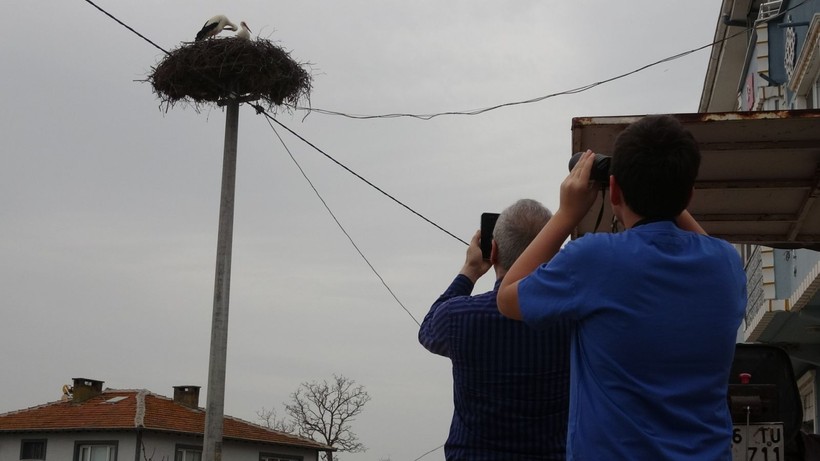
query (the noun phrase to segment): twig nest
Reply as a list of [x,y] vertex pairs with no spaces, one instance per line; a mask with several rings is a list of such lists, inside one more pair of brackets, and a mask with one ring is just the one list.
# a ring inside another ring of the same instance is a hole
[[312,76],[290,57],[289,53],[265,39],[248,40],[233,38],[208,39],[183,45],[169,53],[150,74],[149,79],[155,92],[167,108],[181,101],[193,104],[196,108],[207,102],[217,102],[230,97],[240,97],[244,100],[263,100],[271,110],[276,106],[286,105],[295,107],[300,99],[309,99]]

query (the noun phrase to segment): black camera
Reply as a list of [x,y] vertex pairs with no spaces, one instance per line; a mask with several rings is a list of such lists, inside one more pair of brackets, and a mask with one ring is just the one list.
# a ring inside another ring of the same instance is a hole
[[[610,169],[611,157],[606,155],[596,153],[595,155],[594,161],[590,175],[590,180],[604,184],[609,184]],[[584,153],[585,152],[578,152],[572,156],[569,162],[569,170],[571,171]]]

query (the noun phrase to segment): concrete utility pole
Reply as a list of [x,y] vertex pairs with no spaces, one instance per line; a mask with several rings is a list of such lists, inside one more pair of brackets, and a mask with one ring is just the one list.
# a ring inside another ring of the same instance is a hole
[[311,75],[289,56],[288,52],[262,37],[251,40],[211,39],[186,44],[168,53],[150,75],[150,80],[154,90],[166,108],[179,101],[185,101],[198,108],[206,102],[226,106],[223,165],[216,262],[206,406],[202,459],[206,461],[222,461],[222,456],[230,284],[239,110],[240,104],[261,99],[270,107],[288,105],[295,107],[298,100],[304,97],[309,100]]
[[238,132],[238,120],[239,100],[235,97],[227,101],[223,164],[215,278],[207,394],[203,455],[203,461],[222,461],[222,450],[227,345],[232,244],[236,167]]

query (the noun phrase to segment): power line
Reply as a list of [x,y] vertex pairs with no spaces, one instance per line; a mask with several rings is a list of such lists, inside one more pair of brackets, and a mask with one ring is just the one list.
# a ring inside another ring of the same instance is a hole
[[414,459],[413,461],[418,461],[420,460],[429,454],[430,454],[444,447],[444,444],[441,445],[433,449],[426,452],[420,456]]
[[258,113],[265,115],[268,119],[274,122],[311,147],[339,166],[381,193],[420,218],[457,240],[468,246],[469,243],[460,238],[413,209],[396,198],[346,166],[306,139],[288,127],[283,124],[266,112],[262,106],[258,104],[249,104],[256,109]]
[[294,163],[319,199],[332,218],[351,243],[354,248],[381,282],[394,299],[420,328],[420,323],[399,299],[390,287],[364,254],[341,223],[305,172],[271,122],[271,118],[269,116],[266,120]]
[[138,36],[158,49],[163,52],[167,55],[170,54],[169,52],[155,43],[151,40],[146,37],[111,14],[94,3],[90,0],[84,0],[88,3],[104,14],[106,15],[130,31]]
[[387,118],[414,118],[424,120],[430,120],[437,117],[449,115],[478,115],[502,108],[535,103],[556,97],[581,93],[601,85],[627,77],[658,65],[676,60],[729,39],[746,32],[747,28],[741,31],[723,39],[671,56],[662,59],[627,72],[599,81],[571,89],[525,100],[503,103],[488,107],[464,111],[448,111],[430,114],[392,113],[376,115],[360,115],[309,107],[296,107],[296,109],[328,115],[342,116],[347,118],[363,120]]

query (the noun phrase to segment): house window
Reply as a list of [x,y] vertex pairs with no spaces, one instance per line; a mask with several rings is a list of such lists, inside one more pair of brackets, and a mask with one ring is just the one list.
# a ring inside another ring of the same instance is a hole
[[46,460],[46,439],[25,439],[21,441],[20,460]]
[[201,461],[202,457],[202,448],[198,446],[182,445],[177,445],[176,448],[175,461]]
[[75,461],[117,461],[117,441],[83,441],[75,443]]
[[303,461],[303,457],[299,456],[287,455],[268,453],[260,453],[259,461]]

